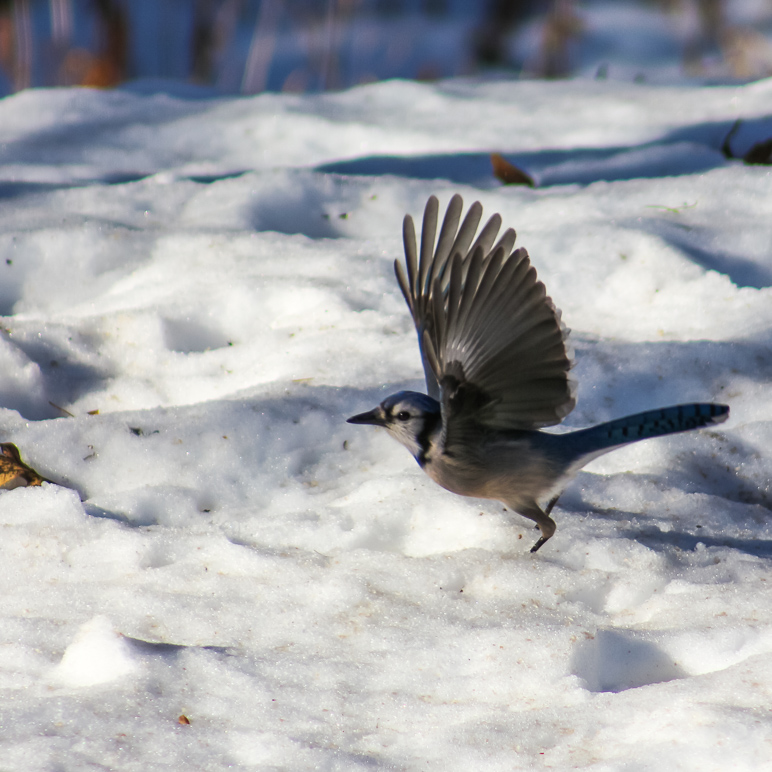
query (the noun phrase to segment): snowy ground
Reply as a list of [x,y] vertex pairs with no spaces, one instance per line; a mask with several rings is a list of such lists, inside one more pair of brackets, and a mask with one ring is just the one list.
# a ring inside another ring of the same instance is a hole
[[[478,84],[454,81],[432,86],[391,81],[335,95],[209,100],[143,92],[29,91],[0,101],[0,441],[13,441],[36,470],[79,491],[51,485],[0,492],[2,591],[0,610],[0,767],[17,770],[532,770],[761,770],[772,760],[772,460],[772,233],[770,168],[725,160],[718,149],[736,117],[746,119],[733,142],[737,154],[772,134],[772,80],[741,87],[672,88],[586,82]],[[460,499],[436,487],[383,431],[347,425],[344,420],[401,387],[423,388],[415,335],[392,273],[406,211],[419,216],[430,192],[446,202],[455,191],[513,225],[574,334],[580,402],[565,424],[578,427],[643,409],[696,400],[726,401],[733,414],[719,429],[649,441],[601,458],[580,475],[556,508],[557,535],[535,556],[532,528],[494,503]],[[538,188],[503,187],[490,176],[489,152],[501,152],[537,177]]]

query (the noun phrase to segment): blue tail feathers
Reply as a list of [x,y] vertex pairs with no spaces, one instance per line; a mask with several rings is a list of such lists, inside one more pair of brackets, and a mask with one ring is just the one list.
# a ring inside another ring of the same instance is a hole
[[680,405],[639,413],[611,421],[576,433],[584,435],[583,442],[592,455],[597,455],[613,448],[641,440],[705,427],[721,423],[729,417],[729,407],[725,404],[697,403],[695,404]]
[[681,405],[646,412],[619,419],[594,427],[598,435],[606,438],[609,446],[700,428],[720,423],[728,418],[729,407],[725,405],[708,403]]

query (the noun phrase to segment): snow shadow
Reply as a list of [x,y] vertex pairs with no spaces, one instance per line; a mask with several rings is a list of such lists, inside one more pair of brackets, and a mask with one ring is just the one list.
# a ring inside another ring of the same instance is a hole
[[[586,185],[599,181],[614,181],[641,178],[655,178],[703,173],[732,162],[724,157],[721,147],[734,124],[731,120],[696,124],[675,130],[654,141],[638,145],[591,148],[547,149],[529,152],[504,153],[506,159],[532,176],[539,187],[576,184]],[[325,164],[315,167],[317,171],[340,174],[373,176],[390,175],[419,179],[446,179],[452,182],[484,188],[498,187],[500,183],[493,176],[489,154],[500,150],[493,147],[489,152],[434,154],[415,156],[370,156]],[[772,118],[758,118],[743,123],[735,135],[736,153],[741,156],[752,144],[772,136]]]
[[[730,424],[738,417],[742,426],[743,417],[732,414],[732,399],[723,397],[729,373],[761,388],[772,381],[772,353],[766,341],[669,341],[649,342],[587,341],[576,335],[573,341],[576,351],[577,366],[574,372],[579,387],[577,412],[568,417],[567,426],[581,429],[586,423],[598,423],[625,415],[680,404],[695,402],[727,402],[730,407]],[[714,439],[703,453],[696,442],[692,455],[682,459],[669,471],[668,482],[687,492],[709,493],[739,503],[757,505],[772,514],[772,496],[768,489],[768,481],[760,477],[754,464],[745,463],[742,475],[735,470],[736,463],[729,464],[721,459],[755,459],[766,454],[766,448],[755,446],[739,433],[720,425],[689,436],[702,437],[708,431]],[[712,454],[720,450],[720,457]]]
[[620,527],[618,533],[623,536],[631,539],[659,553],[663,552],[664,548],[675,548],[683,552],[695,552],[702,549],[719,548],[734,550],[755,557],[767,559],[772,558],[772,540],[755,538],[743,538],[719,535],[715,536],[700,533],[692,534],[683,531],[673,530],[664,531],[655,526],[648,526],[643,530]]
[[256,231],[272,231],[289,235],[300,234],[312,239],[323,238],[339,238],[342,234],[336,226],[337,221],[345,213],[332,214],[326,210],[330,202],[324,192],[308,186],[304,188],[278,190],[270,197],[263,197],[254,208],[250,223]]
[[731,459],[741,459],[746,460],[739,469],[717,460],[712,453],[695,452],[689,457],[681,459],[677,469],[672,470],[668,477],[669,482],[676,485],[686,492],[707,492],[737,503],[754,505],[760,510],[756,517],[772,523],[772,493],[767,479],[760,476],[754,479],[761,471],[754,468],[753,460],[767,454],[767,448],[743,440],[734,433],[730,440],[722,443]]
[[274,175],[271,185],[261,184],[250,198],[249,225],[257,231],[272,231],[289,235],[301,234],[309,238],[339,238],[346,235],[345,221],[349,218],[350,213],[360,208],[365,185],[355,185],[349,180],[335,176],[319,174],[309,180],[307,171],[303,170],[297,173]]
[[[91,517],[115,520],[131,527],[175,524],[200,518],[208,521],[211,513],[226,507],[246,507],[249,511],[268,505],[277,492],[296,486],[317,491],[338,483],[343,452],[363,437],[344,420],[364,404],[372,404],[372,391],[297,384],[282,390],[282,395],[254,397],[248,393],[195,405],[112,414],[84,419],[69,419],[79,447],[89,447],[93,458],[73,461],[68,470],[49,470],[51,479],[83,492],[84,508]],[[103,470],[120,457],[134,459],[118,491],[113,480],[105,487]],[[162,549],[146,559],[154,568],[165,563]],[[156,474],[158,465],[187,470],[184,474]],[[235,471],[249,469],[249,475]]]
[[24,362],[22,370],[27,370],[29,365],[35,368],[34,384],[25,378],[7,379],[0,394],[0,407],[18,411],[23,418],[35,421],[61,417],[65,414],[61,407],[76,401],[82,396],[102,389],[110,374],[105,366],[100,367],[85,361],[71,341],[62,337],[63,330],[51,330],[44,336],[27,335],[24,330],[19,330],[2,342],[18,352],[13,361]]
[[[581,489],[583,484],[582,476],[588,473],[580,472],[576,482],[570,484],[560,498],[556,507],[558,524],[565,518],[563,512],[571,516],[590,516],[598,521],[612,522],[614,537],[638,543],[662,556],[676,568],[681,562],[680,553],[703,552],[707,550],[732,550],[761,559],[772,559],[772,539],[752,535],[732,536],[724,533],[728,522],[733,520],[732,512],[739,513],[738,508],[728,503],[718,515],[712,510],[694,511],[693,522],[686,524],[683,513],[672,527],[661,528],[649,515],[620,508],[598,508],[584,502]],[[763,520],[764,511],[758,509],[739,515],[737,524],[742,531],[769,531]],[[641,486],[645,487],[651,480],[651,476],[628,473],[627,477],[632,480],[640,479]],[[668,474],[667,484],[676,487]],[[721,493],[713,492],[714,497],[721,498]],[[611,475],[607,478],[612,481],[615,475]],[[693,491],[682,489],[685,494]],[[734,501],[729,496],[727,502]],[[767,521],[772,521],[771,514]]]
[[579,644],[572,663],[572,672],[584,681],[588,690],[592,692],[619,692],[638,687],[680,679],[689,675],[663,650],[654,642],[639,634],[630,631],[602,630],[596,632],[595,637]]
[[131,649],[141,656],[154,657],[159,657],[163,659],[174,659],[184,652],[192,650],[213,652],[219,655],[232,656],[231,648],[220,646],[205,646],[148,641],[123,634],[121,636]]
[[703,244],[711,243],[710,229],[685,225],[671,221],[663,217],[647,219],[636,219],[629,222],[629,227],[651,233],[657,236],[669,245],[683,253],[690,260],[706,270],[712,270],[724,274],[738,287],[748,287],[758,289],[772,286],[772,266],[761,264],[736,253],[706,248]]
[[207,324],[189,316],[178,318],[162,317],[163,340],[168,350],[183,353],[200,353],[227,347],[233,344],[225,333],[212,324]]
[[[672,146],[657,143],[635,147],[579,148],[567,150],[548,150],[504,154],[507,160],[533,177],[538,188],[577,184],[586,185],[600,181],[615,181],[642,178],[655,178],[703,173],[728,163],[718,151],[689,143],[680,143]],[[489,152],[412,156],[373,156],[326,164],[316,167],[315,171],[351,175],[376,176],[389,175],[427,180],[440,179],[484,189],[499,187],[501,183],[494,177]]]
[[[772,377],[772,355],[766,342],[740,341],[670,341],[622,342],[612,339],[596,340],[582,337],[581,333],[575,331],[570,339],[575,351],[576,364],[573,373],[578,385],[578,407],[584,412],[589,411],[593,421],[601,422],[630,414],[682,403],[721,401],[721,392],[726,384],[726,369],[731,368],[733,373],[740,373],[751,381],[767,384]],[[575,412],[568,419],[568,426],[579,428]]]
[[[20,137],[3,143],[0,147],[0,163],[29,166],[33,168],[62,165],[66,166],[83,165],[72,183],[14,182],[3,181],[0,185],[0,199],[42,190],[96,183],[117,184],[138,180],[156,173],[164,162],[145,153],[126,151],[138,146],[136,135],[145,135],[154,128],[211,110],[212,102],[173,100],[162,96],[155,100],[140,100],[131,94],[116,90],[111,93],[91,93],[83,89],[73,97],[71,91],[64,90],[59,93],[52,92],[51,99],[68,117]],[[90,109],[92,101],[101,105],[99,110]],[[114,151],[106,161],[105,151]],[[137,109],[143,103],[144,109]]]
[[60,190],[86,187],[93,184],[116,185],[139,181],[149,175],[143,173],[107,173],[94,177],[59,183],[24,181],[0,181],[0,200],[6,200]]
[[727,121],[705,122],[677,128],[666,134],[662,141],[669,142],[678,142],[685,141],[697,143],[722,151],[727,143],[732,156],[736,158],[742,158],[754,144],[765,141],[772,137],[772,114],[760,117],[745,119],[738,115],[738,121]]
[[461,184],[467,184],[482,188],[490,188],[499,186],[492,173],[489,153],[459,153],[415,156],[371,156],[328,163],[315,167],[316,172],[360,176],[393,176],[427,180],[436,179],[444,179]]

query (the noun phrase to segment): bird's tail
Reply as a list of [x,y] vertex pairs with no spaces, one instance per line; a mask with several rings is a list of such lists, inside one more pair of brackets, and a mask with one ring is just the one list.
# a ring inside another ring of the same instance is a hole
[[722,423],[728,418],[729,409],[728,405],[708,403],[680,405],[635,414],[572,433],[570,435],[576,442],[575,448],[581,451],[576,454],[582,456],[582,465],[599,456],[615,448],[645,439],[701,428]]

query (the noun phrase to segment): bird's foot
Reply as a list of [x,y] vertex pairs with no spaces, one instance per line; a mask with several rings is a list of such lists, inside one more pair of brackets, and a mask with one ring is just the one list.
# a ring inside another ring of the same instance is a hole
[[547,542],[550,537],[541,536],[530,550],[531,553],[535,553]]

